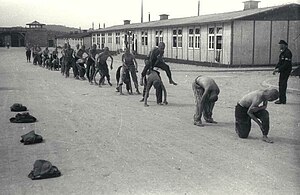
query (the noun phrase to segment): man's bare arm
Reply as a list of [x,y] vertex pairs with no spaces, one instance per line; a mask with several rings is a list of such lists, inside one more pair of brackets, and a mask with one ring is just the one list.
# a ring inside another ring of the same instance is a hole
[[111,63],[110,68],[113,69],[113,58],[110,54],[109,56],[111,59]]
[[247,113],[250,117],[252,119],[258,124],[261,129],[262,129],[262,124],[258,119],[253,113],[258,112],[256,111],[260,108],[259,107],[252,103],[252,104],[249,108],[247,112]]
[[138,72],[138,65],[136,60],[134,56],[133,55],[133,60],[135,64],[136,72]]

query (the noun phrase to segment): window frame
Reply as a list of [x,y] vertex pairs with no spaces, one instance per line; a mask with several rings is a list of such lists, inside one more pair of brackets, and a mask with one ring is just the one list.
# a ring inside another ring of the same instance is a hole
[[194,49],[194,28],[189,28],[188,35],[188,49]]
[[[208,50],[215,50],[215,27],[208,27]],[[212,28],[212,33],[211,31]]]

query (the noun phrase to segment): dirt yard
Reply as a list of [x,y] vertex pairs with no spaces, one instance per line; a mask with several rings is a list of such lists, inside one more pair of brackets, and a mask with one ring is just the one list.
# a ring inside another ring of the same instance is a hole
[[[208,72],[206,68],[186,65],[170,64],[177,86],[169,85],[164,72],[161,73],[167,89],[169,105],[161,106],[156,104],[153,89],[150,94],[149,107],[145,107],[139,102],[141,96],[137,94],[121,96],[115,92],[116,83],[115,71],[120,64],[120,56],[115,56],[114,68],[111,72],[113,87],[106,85],[101,88],[90,84],[86,81],[75,80],[72,76],[66,79],[57,71],[51,71],[26,62],[24,48],[0,49],[0,134],[0,194],[6,195],[33,194],[65,195],[76,194],[113,194],[128,195],[160,194],[164,195],[175,194],[240,194],[300,194],[300,120],[300,94],[296,92],[287,93],[288,103],[284,105],[268,104],[270,114],[271,126],[269,137],[275,142],[271,145],[261,141],[261,133],[258,126],[252,122],[252,130],[248,139],[239,139],[234,130],[234,109],[237,101],[246,93],[261,88],[264,81],[271,78],[276,79],[279,75],[273,76],[270,71],[248,72]],[[205,124],[205,127],[193,126],[194,100],[191,84],[197,75],[205,75],[213,77],[221,90],[219,100],[216,104],[213,115],[218,124]],[[32,169],[34,161],[40,159],[48,160],[62,172],[62,176],[57,178],[32,181],[27,176]],[[30,124],[15,124],[9,122],[9,118],[15,115],[9,108],[13,103],[22,103],[28,107],[30,113],[37,118],[38,122]],[[20,136],[32,130],[44,137],[45,141],[40,144],[25,146],[19,142]],[[139,76],[142,69],[143,62],[139,60]],[[291,78],[289,82],[298,82],[296,78]]]

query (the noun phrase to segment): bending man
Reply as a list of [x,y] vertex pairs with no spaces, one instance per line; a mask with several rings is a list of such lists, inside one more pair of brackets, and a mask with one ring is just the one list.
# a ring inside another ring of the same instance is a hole
[[194,93],[196,104],[196,110],[194,116],[194,125],[201,126],[203,126],[201,119],[203,112],[203,116],[206,122],[211,123],[218,123],[212,119],[212,111],[214,107],[215,103],[218,99],[218,94],[220,93],[220,89],[212,78],[203,76],[198,76],[193,83],[192,86]]
[[[238,103],[235,109],[235,117],[236,121],[235,124],[235,128],[236,132],[240,138],[247,138],[250,132],[251,128],[251,119],[253,119],[259,126],[262,132],[263,136],[262,140],[268,143],[274,143],[267,136],[269,132],[269,114],[267,110],[266,111],[268,101],[273,101],[277,99],[279,95],[278,90],[274,89],[268,89],[264,90],[259,90],[251,92],[243,97]],[[261,105],[259,104],[264,103]]]

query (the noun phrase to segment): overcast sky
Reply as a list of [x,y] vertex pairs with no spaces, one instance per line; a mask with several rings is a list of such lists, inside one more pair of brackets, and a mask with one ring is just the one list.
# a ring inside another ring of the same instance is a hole
[[[0,27],[23,26],[35,20],[47,24],[56,24],[85,29],[91,28],[93,21],[97,29],[100,23],[102,28],[105,22],[106,27],[114,25],[122,24],[125,19],[131,20],[132,23],[139,22],[141,21],[141,0],[0,0]],[[158,20],[160,14],[170,14],[169,18],[173,18],[193,16],[197,16],[197,10],[198,0],[143,0],[144,8],[144,21],[148,21],[148,13],[150,12],[151,16],[151,20]],[[200,14],[207,14],[234,11],[243,9],[243,0],[200,0]],[[290,3],[296,3],[300,0],[262,0],[258,7],[266,7]]]

